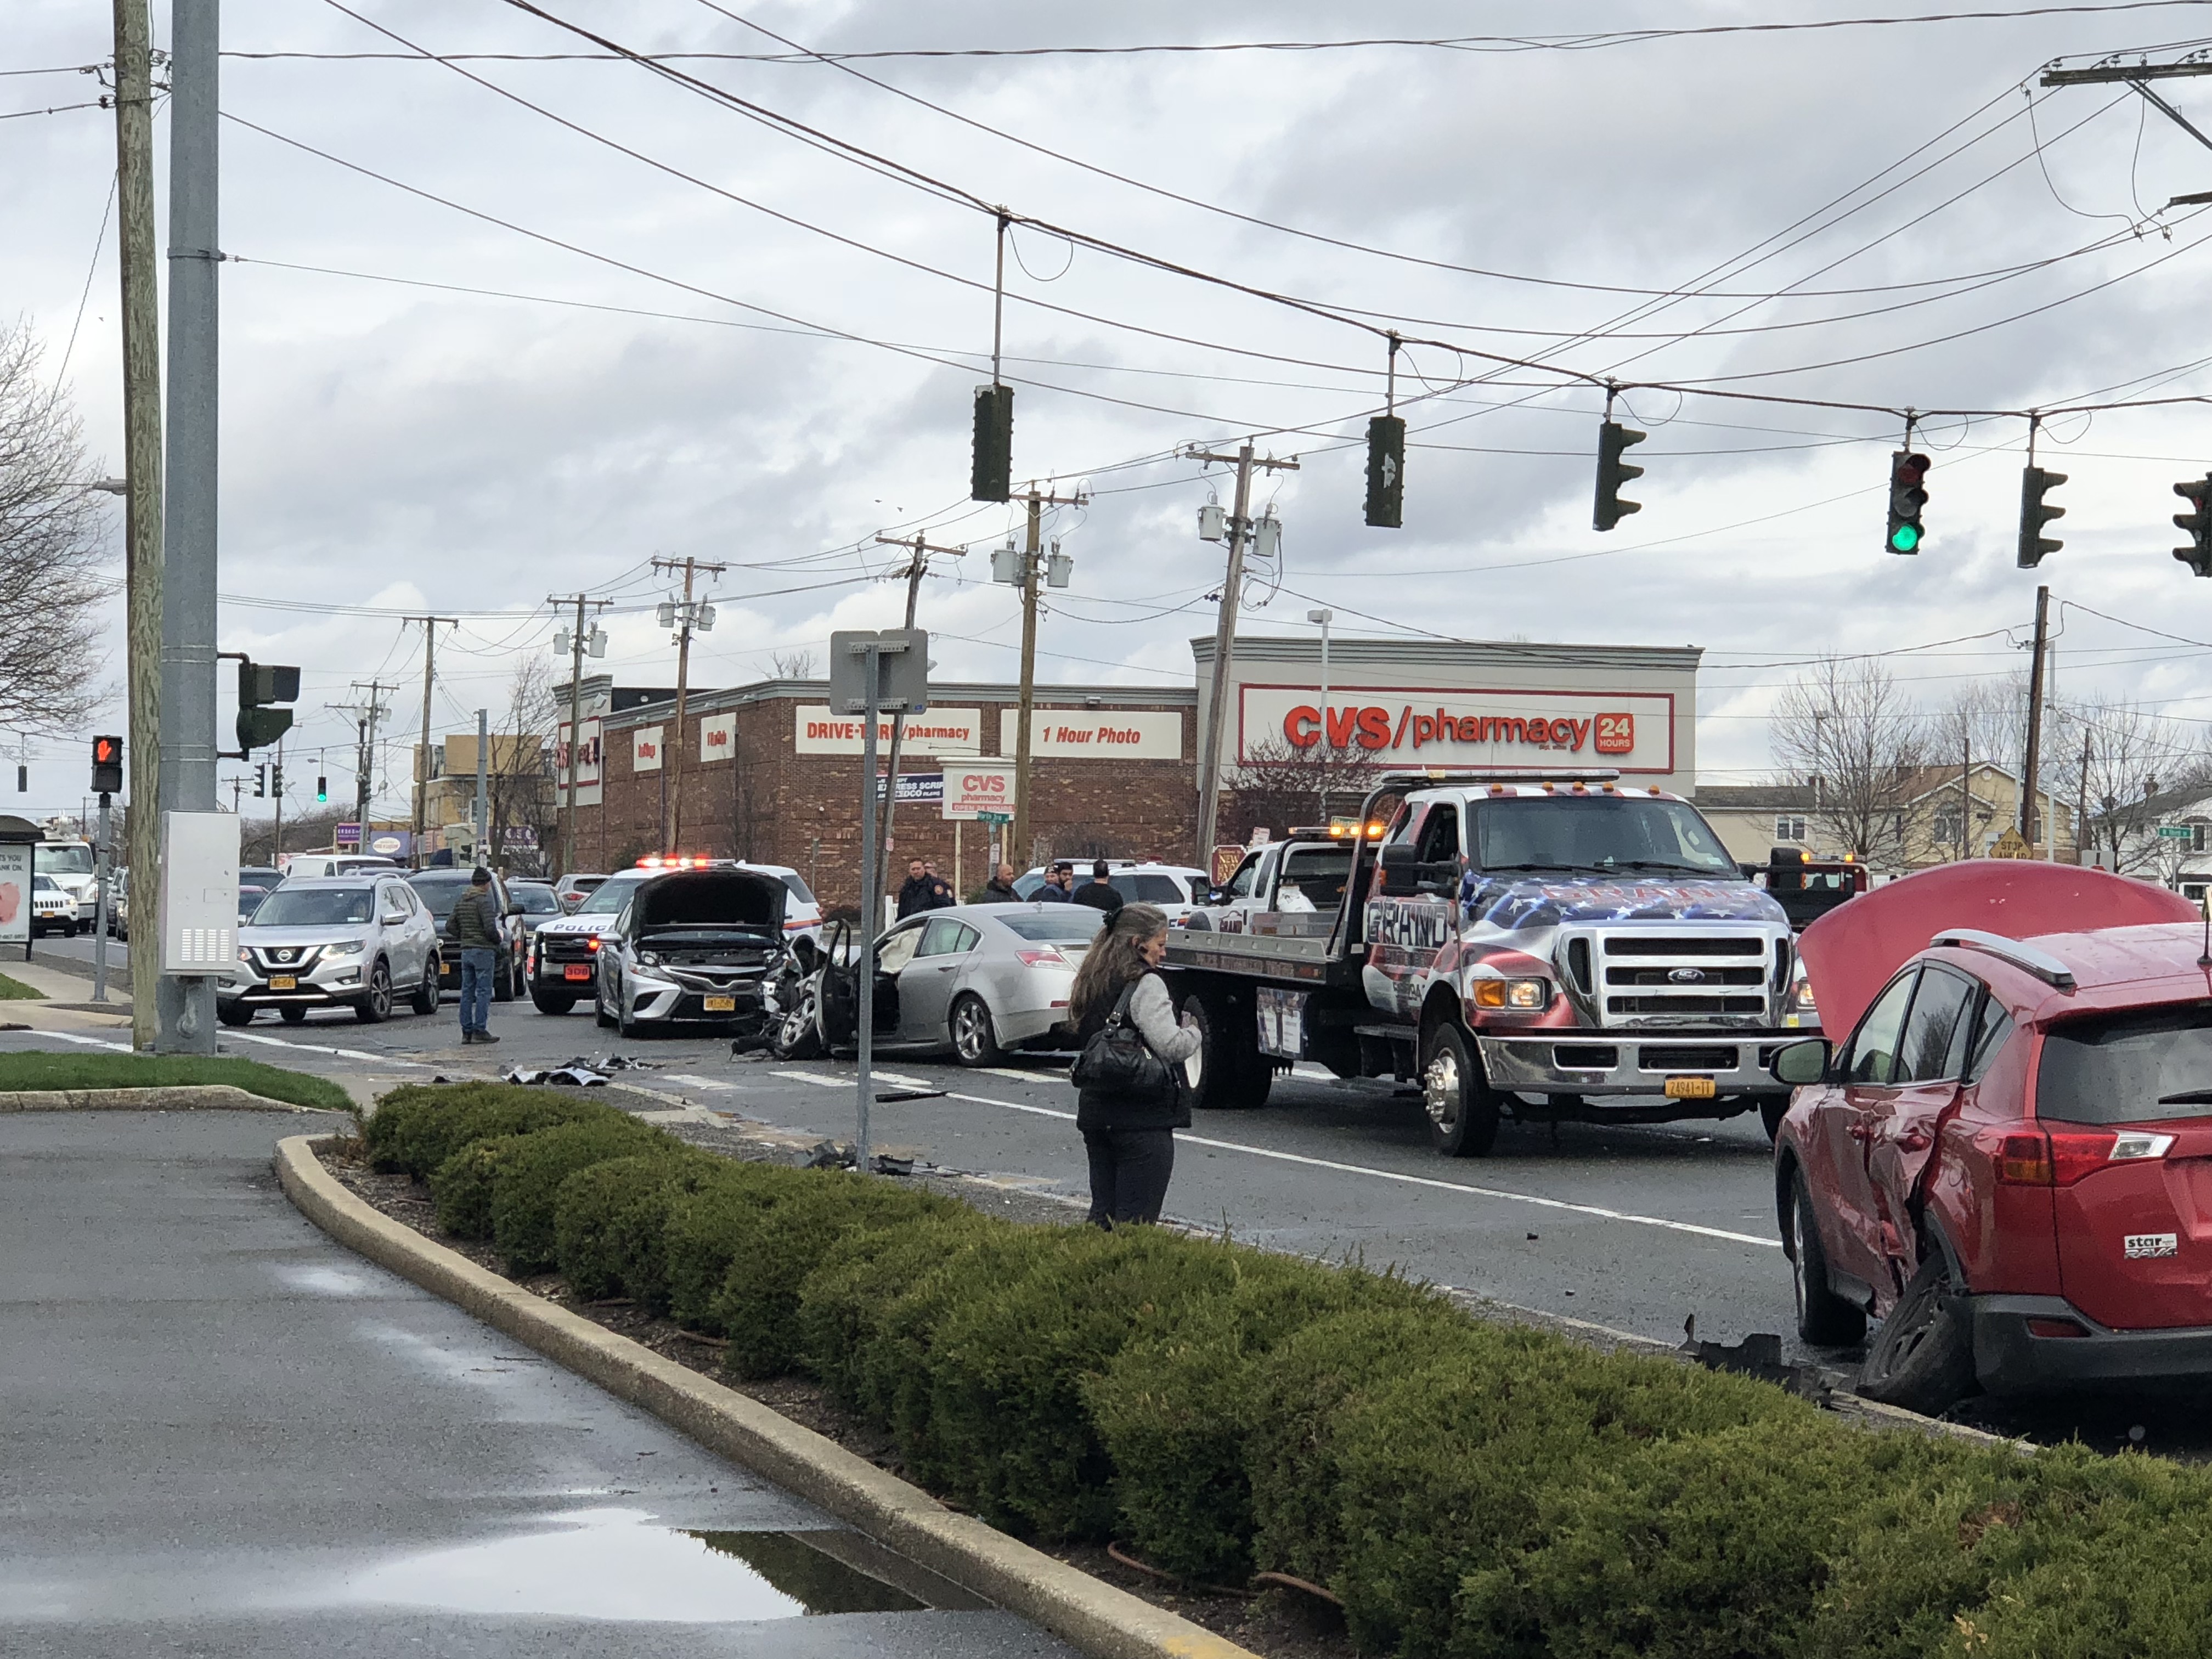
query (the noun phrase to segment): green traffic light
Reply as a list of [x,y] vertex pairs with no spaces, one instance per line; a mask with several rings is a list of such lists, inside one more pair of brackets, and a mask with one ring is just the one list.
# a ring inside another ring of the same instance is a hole
[[1921,538],[1921,531],[1911,524],[1904,524],[1897,527],[1891,535],[1890,543],[1893,550],[1900,553],[1911,553],[1916,551]]

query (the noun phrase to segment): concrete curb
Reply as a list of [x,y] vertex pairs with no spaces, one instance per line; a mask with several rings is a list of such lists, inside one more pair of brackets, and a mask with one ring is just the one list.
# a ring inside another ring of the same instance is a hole
[[334,1239],[643,1409],[715,1451],[802,1496],[901,1555],[1042,1626],[1097,1659],[1256,1659],[1249,1650],[948,1508],[931,1496],[757,1401],[537,1296],[382,1214],[331,1177],[314,1154],[323,1138],[301,1135],[281,1140],[273,1164],[284,1192],[304,1214]]
[[331,1109],[305,1107],[259,1097],[233,1085],[209,1085],[82,1090],[0,1091],[0,1113],[16,1112],[107,1110],[162,1111],[185,1110],[252,1110],[342,1115]]

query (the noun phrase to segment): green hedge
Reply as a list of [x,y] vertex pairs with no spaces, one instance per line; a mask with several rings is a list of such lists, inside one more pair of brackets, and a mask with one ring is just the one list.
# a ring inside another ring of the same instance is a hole
[[2075,1447],[2038,1453],[1859,1429],[1765,1384],[1662,1359],[1604,1354],[1537,1331],[1479,1323],[1417,1285],[1158,1231],[1018,1227],[877,1179],[735,1162],[681,1148],[591,1101],[471,1085],[398,1091],[370,1122],[370,1143],[384,1166],[429,1171],[442,1216],[526,1262],[557,1261],[580,1297],[620,1294],[729,1338],[729,1368],[741,1376],[796,1368],[893,1437],[909,1476],[1006,1527],[1047,1540],[1117,1540],[1182,1577],[1234,1583],[1258,1567],[1318,1581],[1341,1597],[1356,1646],[1414,1659],[2195,1659],[2212,1624],[2212,1471],[2129,1455],[2104,1459]]

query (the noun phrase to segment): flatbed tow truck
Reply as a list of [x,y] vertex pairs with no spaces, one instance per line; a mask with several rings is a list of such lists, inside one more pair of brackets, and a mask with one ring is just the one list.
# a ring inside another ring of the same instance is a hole
[[1203,1030],[1194,1104],[1218,1109],[1263,1106],[1277,1072],[1311,1060],[1345,1078],[1393,1078],[1421,1089],[1435,1149],[1447,1157],[1486,1155],[1504,1120],[1651,1122],[1761,1111],[1771,1134],[1790,1099],[1765,1069],[1776,1047],[1819,1030],[1818,1017],[1782,906],[1747,878],[1691,803],[1656,788],[1621,785],[1617,772],[1393,773],[1377,781],[1332,861],[1298,849],[1329,832],[1304,832],[1254,854],[1210,902],[1170,929],[1167,965],[1178,1004]]

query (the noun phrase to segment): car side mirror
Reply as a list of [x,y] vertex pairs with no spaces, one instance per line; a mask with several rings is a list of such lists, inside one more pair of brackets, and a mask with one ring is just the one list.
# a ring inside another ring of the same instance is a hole
[[1228,895],[1225,888],[1216,886],[1208,889],[1201,901],[1202,903],[1212,906],[1222,905],[1227,902]]
[[1777,1080],[1794,1086],[1817,1084],[1826,1080],[1833,1053],[1831,1044],[1824,1038],[1812,1038],[1787,1044],[1777,1051],[1768,1069]]
[[403,925],[407,919],[405,913],[398,911],[391,911],[384,914],[380,920],[382,926],[391,927]]

